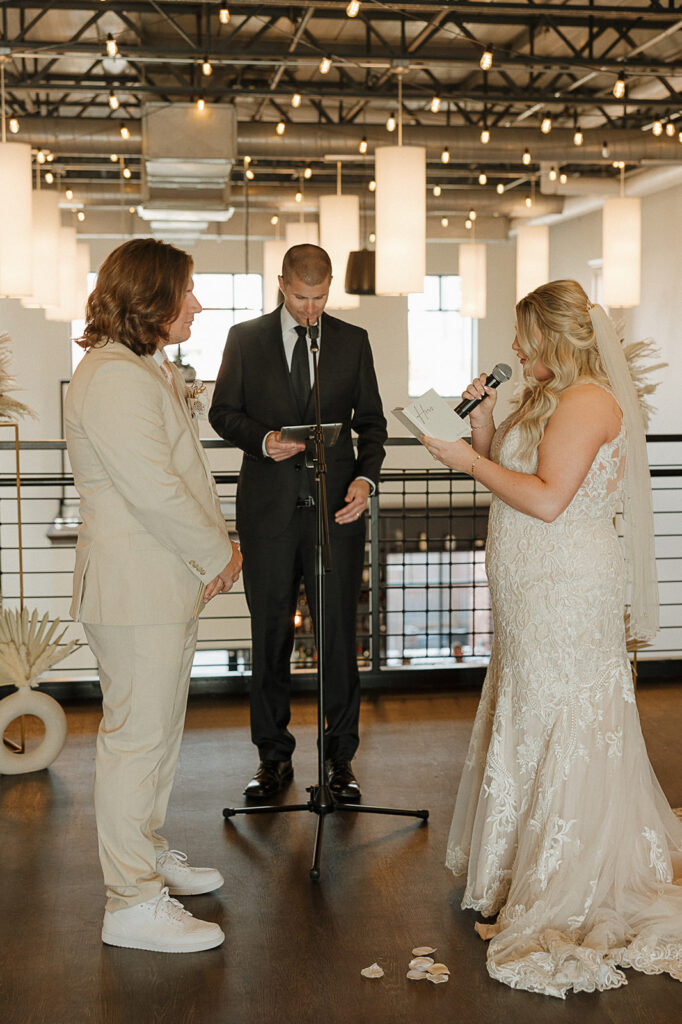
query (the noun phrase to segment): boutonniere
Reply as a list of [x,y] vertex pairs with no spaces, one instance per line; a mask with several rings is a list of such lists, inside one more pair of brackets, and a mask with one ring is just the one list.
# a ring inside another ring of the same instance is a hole
[[206,386],[201,380],[195,379],[194,381],[186,383],[185,390],[185,396],[191,416],[195,418],[205,412],[206,408],[205,402],[201,396],[206,392]]

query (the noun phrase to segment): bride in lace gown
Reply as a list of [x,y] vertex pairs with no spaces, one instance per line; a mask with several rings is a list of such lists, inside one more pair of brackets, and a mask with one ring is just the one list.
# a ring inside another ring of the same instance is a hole
[[[452,468],[472,474],[492,491],[486,561],[494,616],[494,644],[455,807],[445,864],[457,875],[467,874],[463,905],[497,921],[474,926],[489,945],[486,965],[491,976],[513,987],[565,998],[566,992],[604,990],[625,984],[624,966],[682,979],[682,825],[668,804],[649,763],[637,711],[625,637],[626,567],[632,578],[631,631],[642,639],[656,632],[649,473],[626,480],[626,465],[644,450],[644,428],[622,349],[600,306],[593,309],[577,282],[561,281],[542,286],[519,303],[514,349],[522,364],[526,387],[516,411],[495,431],[492,416],[495,394],[480,377],[465,393],[466,397],[488,396],[471,414],[472,446],[422,439],[434,456]],[[613,522],[625,492],[626,532],[631,521],[625,561]]]

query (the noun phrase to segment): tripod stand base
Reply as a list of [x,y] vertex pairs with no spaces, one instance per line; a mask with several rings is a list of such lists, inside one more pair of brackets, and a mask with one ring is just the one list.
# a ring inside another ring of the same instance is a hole
[[239,814],[259,814],[307,811],[318,815],[314,842],[313,859],[309,874],[312,880],[317,881],[320,877],[320,859],[324,820],[325,816],[336,811],[415,817],[426,822],[430,812],[426,809],[415,810],[374,806],[336,801],[327,784],[307,787],[307,791],[310,795],[310,800],[304,804],[272,805],[253,806],[237,808],[224,808],[222,813],[225,821]]

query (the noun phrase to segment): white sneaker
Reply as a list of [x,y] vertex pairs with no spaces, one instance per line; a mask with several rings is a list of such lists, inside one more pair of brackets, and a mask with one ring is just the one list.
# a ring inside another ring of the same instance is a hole
[[102,932],[102,941],[109,945],[162,952],[183,953],[210,949],[220,945],[226,938],[218,924],[197,920],[176,900],[169,896],[168,889],[164,888],[157,896],[140,904],[114,912],[105,911]]
[[211,892],[221,887],[225,883],[222,875],[216,870],[211,868],[193,867],[187,863],[187,855],[181,851],[169,849],[157,854],[157,869],[163,876],[170,894],[174,896],[196,895]]

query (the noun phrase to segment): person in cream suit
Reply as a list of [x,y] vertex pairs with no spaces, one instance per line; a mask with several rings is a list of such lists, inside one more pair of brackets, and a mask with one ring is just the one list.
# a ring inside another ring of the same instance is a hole
[[225,939],[219,925],[195,919],[173,896],[210,892],[224,883],[218,870],[194,867],[161,836],[180,747],[199,611],[212,597],[231,588],[241,572],[241,553],[229,536],[181,374],[165,359],[164,346],[188,340],[194,315],[202,310],[193,293],[191,257],[172,246],[150,239],[135,239],[117,248],[104,262],[87,306],[85,334],[80,342],[86,353],[73,375],[65,401],[66,442],[80,501],[81,525],[77,544],[72,617],[80,621],[98,663],[103,704],[96,754],[95,803],[100,855],[107,895],[101,939],[110,945],[183,953],[215,947]]

